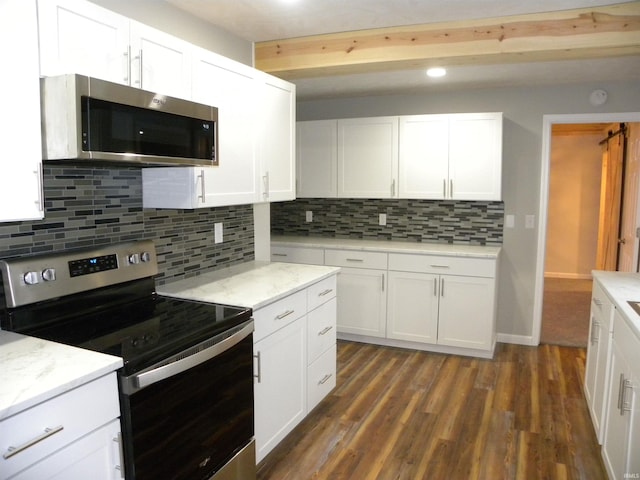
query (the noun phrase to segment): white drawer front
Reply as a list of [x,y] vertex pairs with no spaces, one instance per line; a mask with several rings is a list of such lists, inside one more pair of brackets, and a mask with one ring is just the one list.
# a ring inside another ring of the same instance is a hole
[[[0,458],[0,470],[2,478],[7,478],[96,429],[119,417],[120,414],[116,374],[112,373],[60,395],[6,419],[0,422],[0,447],[2,451]],[[19,449],[46,433],[46,429],[50,429],[50,435],[8,458],[3,457],[10,453],[10,447]]]
[[254,335],[254,342],[256,342],[304,315],[305,315],[307,307],[307,293],[305,289],[295,293],[257,310],[253,312],[255,328]]
[[336,296],[337,276],[333,274],[332,276],[314,284],[308,287],[307,292],[307,307],[309,311],[326,302]]
[[319,265],[324,265],[324,250],[317,248],[295,247],[291,247],[271,246],[271,261],[276,262],[297,263]]
[[389,254],[389,270],[399,271],[440,274],[461,275],[493,278],[496,274],[496,260],[491,258],[456,257],[409,254]]
[[334,266],[358,268],[363,268],[387,270],[387,253],[377,252],[369,252],[350,250],[331,250],[325,250],[325,264]]
[[325,352],[314,363],[309,366],[308,375],[307,406],[307,410],[310,411],[336,387],[336,361],[337,357],[335,348],[331,348]]
[[335,348],[336,340],[336,325],[337,303],[335,296],[334,298],[307,314],[308,327],[307,331],[308,339],[308,363],[311,364],[326,350],[331,347]]

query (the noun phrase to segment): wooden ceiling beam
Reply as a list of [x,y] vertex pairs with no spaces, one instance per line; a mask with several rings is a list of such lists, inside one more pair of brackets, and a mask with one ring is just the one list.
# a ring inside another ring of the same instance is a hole
[[255,43],[255,62],[256,68],[286,79],[423,68],[436,65],[441,66],[468,64],[472,65],[548,61],[640,55],[640,1],[613,5],[564,11],[476,20],[373,29],[262,42]]

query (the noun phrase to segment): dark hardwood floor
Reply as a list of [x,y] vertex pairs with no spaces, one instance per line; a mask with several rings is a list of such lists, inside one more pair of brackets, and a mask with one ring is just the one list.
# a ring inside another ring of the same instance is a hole
[[493,361],[338,341],[338,386],[258,467],[258,480],[360,479],[485,479],[489,480],[512,479],[577,479],[592,480],[607,479],[582,391],[585,357],[585,349],[547,345],[533,347],[499,344]]

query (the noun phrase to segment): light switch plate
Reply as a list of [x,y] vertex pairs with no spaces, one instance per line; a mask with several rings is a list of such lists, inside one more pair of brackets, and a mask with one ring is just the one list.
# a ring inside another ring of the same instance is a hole
[[382,226],[386,226],[387,222],[387,215],[384,213],[380,213],[379,216],[379,225]]
[[505,227],[508,228],[514,228],[515,226],[515,217],[513,214],[509,214],[505,216]]
[[535,228],[535,215],[526,215],[525,218],[525,228],[527,229],[531,229]]
[[214,226],[214,244],[218,244],[223,242],[223,223],[215,223]]
[[313,220],[313,213],[311,210],[307,210],[305,213],[305,218],[306,222],[312,222]]

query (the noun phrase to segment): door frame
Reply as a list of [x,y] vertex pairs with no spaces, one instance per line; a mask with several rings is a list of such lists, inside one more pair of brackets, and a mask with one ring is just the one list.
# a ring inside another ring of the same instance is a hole
[[531,340],[531,345],[539,345],[541,332],[544,282],[544,269],[546,250],[546,240],[548,216],[548,204],[552,132],[552,124],[577,124],[600,123],[629,122],[640,122],[640,112],[621,112],[619,113],[558,114],[543,115],[540,192],[539,199],[539,224],[537,244],[536,276],[535,281],[533,313],[533,324]]

